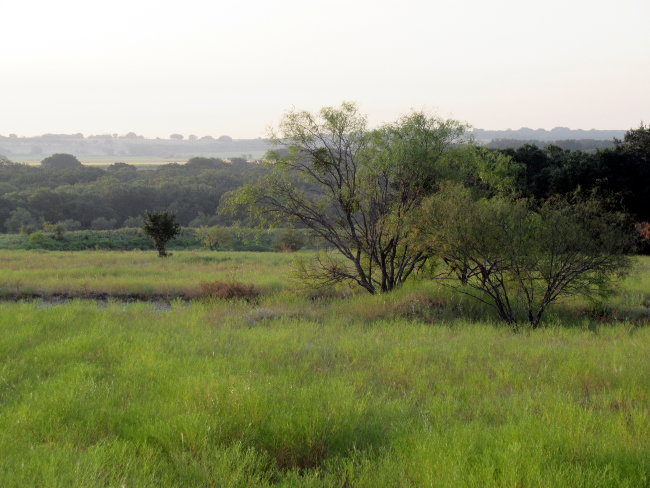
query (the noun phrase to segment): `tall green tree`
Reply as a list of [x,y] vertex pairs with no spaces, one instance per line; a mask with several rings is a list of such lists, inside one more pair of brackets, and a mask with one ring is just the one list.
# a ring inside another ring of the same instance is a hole
[[402,283],[427,260],[426,254],[408,243],[408,228],[404,225],[406,217],[417,208],[425,197],[435,190],[443,156],[451,145],[461,140],[466,128],[457,121],[441,119],[414,112],[375,130],[368,130],[366,118],[353,103],[343,103],[339,108],[325,107],[318,112],[292,111],[284,115],[274,142],[286,150],[273,156],[273,171],[258,183],[246,186],[233,195],[230,204],[245,204],[259,218],[306,227],[333,247],[338,252],[322,255],[303,270],[308,277],[323,285],[344,281],[356,283],[370,293],[390,291]]

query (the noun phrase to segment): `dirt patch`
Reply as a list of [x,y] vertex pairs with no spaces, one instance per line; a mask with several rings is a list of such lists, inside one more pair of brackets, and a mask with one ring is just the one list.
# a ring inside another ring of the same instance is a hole
[[63,304],[75,300],[88,300],[106,304],[110,302],[134,303],[138,302],[158,303],[165,303],[169,304],[173,301],[182,301],[186,302],[194,298],[183,294],[140,294],[134,293],[114,294],[103,292],[91,292],[85,291],[77,293],[19,293],[0,296],[0,301],[7,302],[36,301],[53,304]]

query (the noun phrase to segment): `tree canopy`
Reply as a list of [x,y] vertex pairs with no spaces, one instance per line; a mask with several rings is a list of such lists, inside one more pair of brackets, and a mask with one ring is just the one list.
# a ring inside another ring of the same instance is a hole
[[455,288],[493,307],[501,319],[516,326],[524,316],[533,328],[538,327],[547,307],[561,298],[572,295],[592,296],[606,294],[615,276],[629,267],[628,253],[633,249],[634,240],[628,220],[624,214],[607,210],[601,202],[592,198],[572,201],[561,197],[551,198],[543,202],[499,196],[477,199],[466,188],[448,185],[440,192],[425,201],[412,223],[418,231],[414,238],[415,243],[424,246],[431,255],[443,262],[436,270],[438,278],[446,279]]
[[404,220],[435,187],[445,152],[464,135],[465,127],[456,121],[441,119],[414,112],[372,131],[367,128],[366,118],[353,103],[344,103],[339,107],[325,107],[315,114],[305,111],[291,111],[285,115],[274,138],[275,143],[288,150],[283,155],[275,152],[273,171],[256,184],[247,185],[235,194],[230,203],[247,205],[251,212],[262,220],[280,222],[287,221],[307,228],[332,246],[339,253],[321,256],[314,265],[304,270],[311,279],[322,284],[352,281],[371,293],[391,290],[406,280],[428,257],[419,250],[409,245]]
[[174,215],[166,211],[158,212],[153,212],[145,211],[144,220],[142,229],[144,233],[152,239],[160,257],[164,257],[168,256],[166,249],[166,243],[180,233],[180,225],[176,220]]
[[41,164],[43,167],[55,169],[65,169],[76,168],[82,166],[81,162],[74,156],[70,154],[61,153],[57,153],[47,157],[42,160]]

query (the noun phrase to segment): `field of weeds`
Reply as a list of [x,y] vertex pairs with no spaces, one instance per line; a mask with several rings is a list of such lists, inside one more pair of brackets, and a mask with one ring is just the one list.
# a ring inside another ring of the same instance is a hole
[[[394,487],[429,486],[452,487],[644,487],[650,484],[650,332],[647,326],[650,303],[650,259],[639,259],[636,271],[602,304],[575,301],[553,308],[542,330],[515,333],[501,324],[481,305],[456,296],[429,281],[414,282],[390,295],[369,296],[342,289],[331,293],[306,290],[290,278],[291,254],[183,252],[163,260],[150,253],[93,252],[67,253],[2,252],[0,274],[3,298],[0,314],[0,487],[198,486]],[[229,282],[244,286],[243,297],[227,296]],[[150,303],[118,301],[120,296],[157,298]],[[82,300],[90,291],[107,294],[104,300]]]

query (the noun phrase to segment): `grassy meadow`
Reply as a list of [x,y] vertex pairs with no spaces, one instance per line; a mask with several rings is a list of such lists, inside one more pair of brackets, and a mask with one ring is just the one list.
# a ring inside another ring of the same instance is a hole
[[[5,487],[196,487],[647,487],[650,477],[650,258],[638,258],[636,269],[604,304],[575,300],[551,309],[543,329],[516,333],[498,323],[485,308],[427,281],[416,281],[389,295],[369,296],[344,289],[329,295],[306,290],[291,278],[292,254],[268,253],[175,252],[170,259],[160,259],[152,252],[67,252],[0,251],[0,383],[0,486]],[[260,294],[248,300],[201,298],[199,282],[236,281],[254,285]],[[124,302],[129,298],[151,298],[152,302]]]
[[287,287],[293,255],[284,253],[174,251],[170,259],[160,259],[155,251],[81,251],[77,252],[19,251],[0,250],[0,297],[27,298],[37,296],[47,297],[53,295],[79,297],[102,296],[147,298],[155,296],[169,298],[191,298],[200,294],[199,283],[218,280],[250,283],[270,293]]

